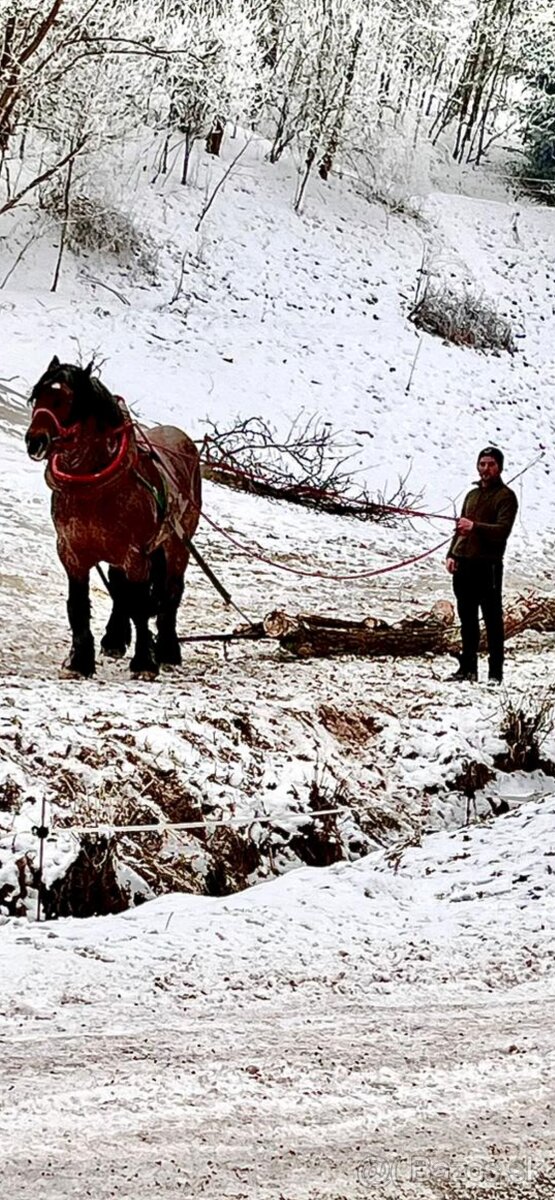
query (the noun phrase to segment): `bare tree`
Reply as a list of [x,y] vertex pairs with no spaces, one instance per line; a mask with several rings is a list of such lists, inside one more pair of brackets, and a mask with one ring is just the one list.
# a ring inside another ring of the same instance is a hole
[[15,117],[18,104],[29,87],[29,71],[25,69],[41,51],[51,32],[65,0],[54,0],[41,18],[39,13],[33,23],[29,13],[23,12],[18,16],[12,13],[8,15],[4,31],[0,68],[0,147],[4,152],[7,147],[9,138],[15,127]]
[[256,8],[248,8],[244,0],[206,0],[203,4],[185,5],[182,0],[174,0],[168,7],[163,18],[166,40],[175,52],[159,63],[158,85],[166,97],[165,133],[160,169],[164,174],[167,169],[169,147],[174,136],[183,147],[181,182],[188,182],[191,152],[195,143],[204,138],[207,153],[219,155],[226,120],[240,120],[250,126],[254,121],[262,100],[261,76],[263,51],[260,30],[260,14]]
[[513,67],[507,54],[517,10],[516,0],[481,0],[472,27],[460,70],[453,87],[437,116],[431,132],[435,142],[447,128],[454,126],[453,156],[459,162],[474,160],[479,162],[483,154],[488,121],[500,83],[505,73]]

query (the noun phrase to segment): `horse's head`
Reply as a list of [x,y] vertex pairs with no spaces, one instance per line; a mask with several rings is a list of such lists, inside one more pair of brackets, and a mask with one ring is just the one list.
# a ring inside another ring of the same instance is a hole
[[30,457],[38,461],[49,457],[52,450],[62,442],[69,443],[76,441],[85,426],[92,432],[96,431],[100,433],[120,426],[124,417],[118,401],[98,379],[92,377],[92,363],[84,368],[69,364],[62,364],[55,355],[49,366],[35,385],[31,393],[32,418],[25,436],[27,451]]

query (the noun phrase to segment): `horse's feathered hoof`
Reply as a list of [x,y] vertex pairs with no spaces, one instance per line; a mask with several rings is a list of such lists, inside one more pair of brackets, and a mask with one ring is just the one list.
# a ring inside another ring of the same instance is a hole
[[64,677],[76,679],[89,678],[93,676],[95,672],[95,664],[89,665],[85,668],[75,664],[73,656],[69,656],[62,664],[61,671]]
[[180,666],[182,662],[181,648],[177,639],[171,640],[156,639],[156,654],[159,664],[166,666]]
[[101,650],[104,655],[116,659],[123,658],[126,654],[131,642],[131,626],[128,618],[115,617],[112,615],[108,623],[101,641]]
[[104,656],[114,659],[120,659],[125,657],[127,651],[127,647],[107,646],[101,643],[101,651]]
[[157,661],[153,659],[147,661],[139,660],[135,657],[131,660],[130,667],[130,672],[134,677],[149,680],[155,679],[159,673],[159,665]]
[[153,682],[158,678],[159,674],[158,666],[155,670],[147,670],[131,671],[132,678],[138,681]]
[[95,655],[94,640],[90,634],[86,634],[80,637],[75,638],[68,658],[63,662],[63,667],[70,675],[84,677],[88,678],[95,673]]

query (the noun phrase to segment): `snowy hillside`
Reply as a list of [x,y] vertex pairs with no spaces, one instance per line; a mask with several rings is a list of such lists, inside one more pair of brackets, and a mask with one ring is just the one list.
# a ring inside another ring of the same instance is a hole
[[[97,357],[104,382],[146,422],[173,421],[201,439],[210,420],[223,428],[237,416],[263,415],[283,432],[300,411],[329,421],[356,450],[352,469],[375,496],[390,497],[402,478],[422,509],[450,515],[473,479],[477,451],[491,441],[505,449],[508,477],[518,474],[519,518],[508,548],[506,601],[531,588],[552,595],[553,320],[555,300],[555,213],[518,202],[435,193],[396,215],[357,196],[348,181],[312,182],[302,218],[292,212],[293,170],[284,162],[270,166],[253,140],[195,233],[198,215],[226,165],[198,154],[192,186],[141,181],[132,218],[155,249],[155,275],[91,254],[65,254],[58,291],[50,292],[57,247],[48,232],[17,259],[29,236],[29,215],[18,210],[3,219],[0,246],[1,294],[2,360],[0,371],[2,694],[0,701],[0,1000],[3,1050],[14,1086],[5,1120],[5,1179],[21,1200],[40,1178],[52,1196],[152,1195],[265,1196],[325,1200],[366,1195],[462,1198],[475,1194],[545,1197],[552,1155],[549,1008],[553,995],[553,777],[498,770],[506,705],[548,704],[555,659],[554,635],[527,633],[508,643],[507,686],[502,693],[448,683],[452,658],[293,661],[271,644],[187,645],[182,666],[149,683],[130,680],[128,663],[101,659],[94,680],[74,681],[59,671],[68,646],[64,576],[56,555],[42,468],[27,459],[22,438],[29,417],[23,399],[54,353],[69,362]],[[441,549],[409,567],[365,579],[344,578],[416,557],[450,536],[446,522],[352,523],[206,485],[197,544],[246,614],[257,620],[273,609],[391,620],[417,615],[451,594]],[[79,851],[81,835],[61,827],[102,827],[200,821],[206,829],[118,834],[106,908],[123,889],[147,904],[117,916],[28,925],[37,901],[32,877],[43,811],[52,832],[45,845],[45,883],[58,886]],[[423,261],[433,278],[482,291],[514,323],[516,354],[483,354],[419,333],[408,319]],[[178,624],[182,634],[230,630],[238,621],[192,565]],[[459,777],[472,761],[489,768],[488,781],[471,804]],[[99,580],[93,583],[94,630],[99,639],[110,607]],[[315,786],[320,806],[340,810],[326,821],[310,811]],[[549,729],[541,753],[555,760],[555,733]],[[254,1129],[250,1149],[239,1132],[248,1120]],[[236,548],[259,551],[274,567]],[[264,1171],[252,1148],[265,1146]]]

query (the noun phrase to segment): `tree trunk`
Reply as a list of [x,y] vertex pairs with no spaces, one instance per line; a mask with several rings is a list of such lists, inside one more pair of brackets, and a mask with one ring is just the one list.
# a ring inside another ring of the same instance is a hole
[[70,198],[74,160],[72,157],[68,164],[63,196],[63,217],[60,232],[60,238],[57,258],[51,290],[52,293],[56,292],[59,279],[64,251],[68,225],[70,214]]
[[288,98],[284,96],[277,123],[273,142],[268,157],[270,162],[274,164],[278,161],[291,138],[287,139],[284,135],[289,111],[289,105]]
[[298,213],[300,212],[305,192],[308,182],[316,157],[316,148],[313,144],[309,148],[305,162],[305,170],[304,174],[300,179],[294,203],[294,211]]
[[160,166],[160,173],[164,175],[167,174],[169,149],[171,137],[171,131],[168,131],[165,137],[161,155]]
[[224,123],[220,118],[216,118],[211,129],[206,138],[205,147],[208,154],[219,157],[224,131]]
[[185,135],[183,161],[181,181],[183,185],[187,185],[190,156],[193,143],[190,127],[185,130]]
[[[18,77],[13,65],[12,50],[16,26],[16,18],[12,15],[7,20],[0,59],[0,78],[2,85],[3,104],[0,110],[0,148],[4,154],[8,145],[9,135],[11,130],[10,123],[10,115],[15,101],[17,82]],[[4,76],[9,70],[9,78],[7,82],[7,88],[4,84]],[[13,103],[10,104],[10,96],[13,96]]]
[[492,71],[499,75],[505,60],[509,35],[515,12],[514,0],[484,0],[475,16],[460,74],[457,82],[437,116],[430,132],[434,145],[440,135],[453,121],[457,122],[456,138],[453,153],[455,159],[462,163],[467,147],[471,146],[487,92]]
[[353,86],[357,61],[360,48],[363,28],[361,23],[355,32],[352,43],[350,55],[345,75],[344,89],[335,124],[329,138],[328,144],[319,165],[319,174],[322,179],[327,180],[339,145],[346,112]]
[[[0,149],[6,150],[10,136],[13,130],[15,112],[20,93],[20,83],[23,68],[45,41],[55,24],[63,0],[53,0],[49,10],[30,36],[29,42],[18,50],[16,59],[12,54],[12,46],[16,25],[13,16],[8,19],[0,60]],[[8,77],[5,85],[2,75],[8,72]]]
[[438,55],[435,62],[431,77],[430,89],[427,93],[427,98],[424,116],[428,117],[431,115],[433,106],[436,99],[436,90],[439,86],[443,71],[444,61],[443,57]]

